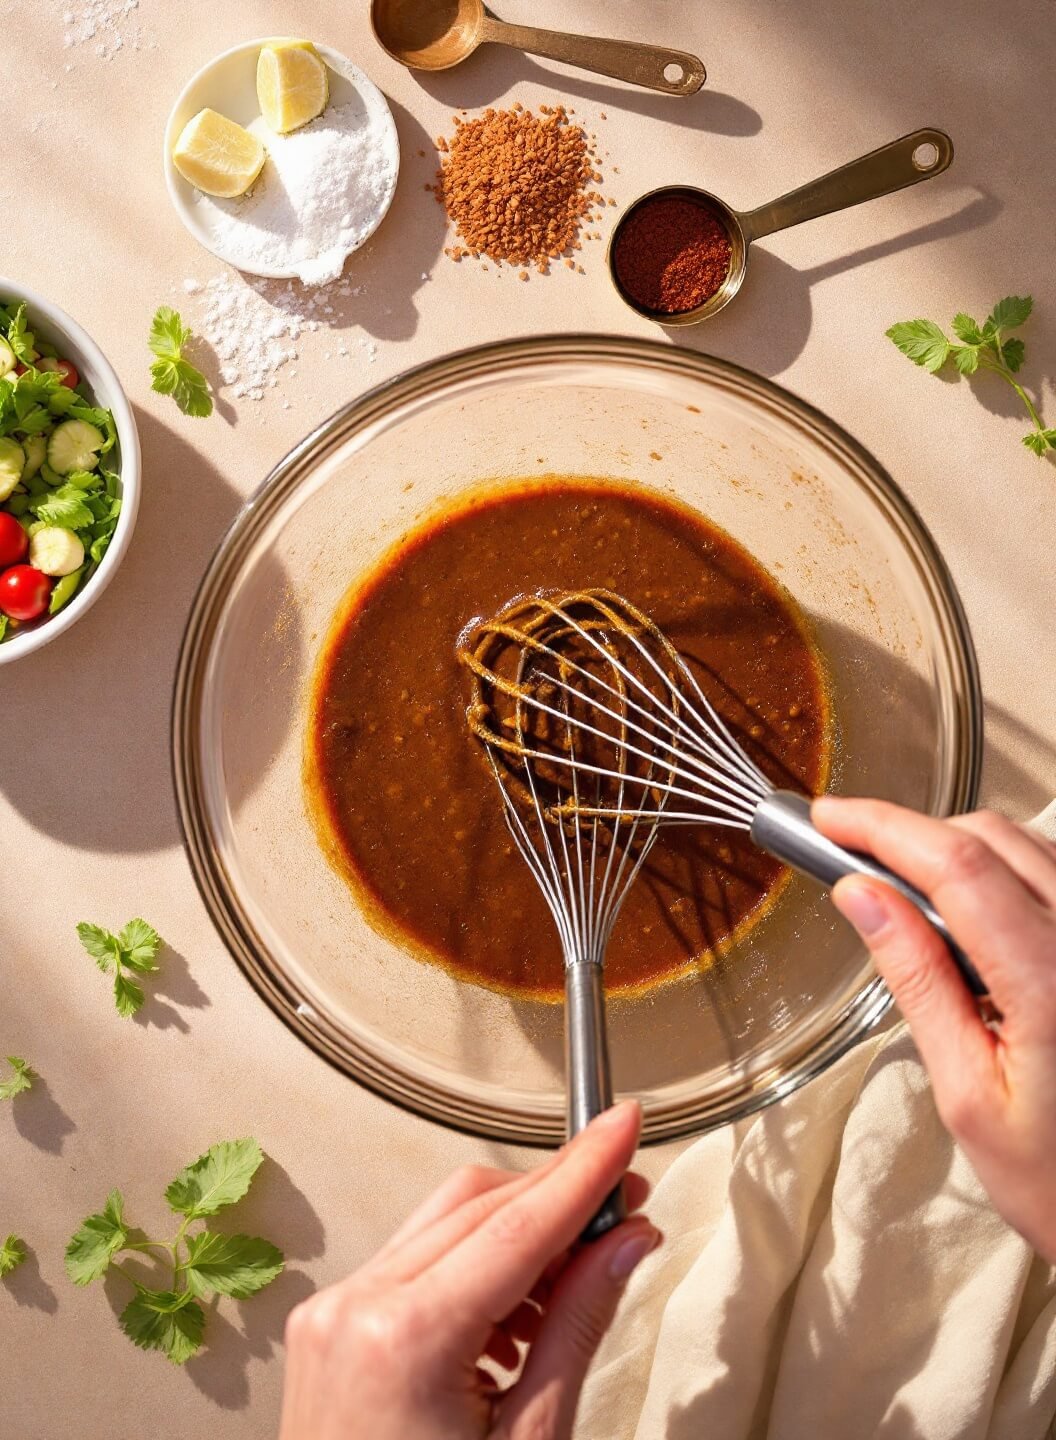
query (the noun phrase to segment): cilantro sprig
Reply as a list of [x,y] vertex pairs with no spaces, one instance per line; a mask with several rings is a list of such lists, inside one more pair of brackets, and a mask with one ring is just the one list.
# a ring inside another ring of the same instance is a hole
[[12,1073],[0,1083],[0,1100],[9,1099],[30,1089],[36,1076],[34,1072],[25,1060],[17,1056],[11,1055],[6,1057],[8,1063],[12,1068]]
[[938,325],[926,319],[916,319],[892,325],[885,333],[903,354],[930,373],[938,372],[951,358],[960,374],[969,376],[983,370],[999,374],[1020,397],[1034,426],[1021,442],[1039,457],[1056,448],[1056,427],[1046,427],[1026,391],[1013,377],[1025,359],[1025,345],[1019,337],[1006,338],[1006,332],[1023,326],[1033,309],[1032,297],[1008,296],[997,303],[982,325],[963,312],[956,315],[951,326],[957,341],[950,340]]
[[156,957],[163,942],[157,932],[142,919],[132,919],[116,935],[103,927],[87,922],[80,922],[76,928],[83,947],[106,975],[113,973],[115,1003],[120,1016],[127,1018],[137,1013],[145,999],[143,988],[133,977],[158,972]]
[[152,388],[159,393],[171,395],[183,413],[194,417],[206,417],[212,413],[213,403],[206,378],[181,352],[193,334],[183,323],[179,313],[169,306],[160,306],[154,314],[148,341],[149,348],[157,358],[151,365]]
[[[88,1285],[112,1269],[119,1271],[136,1291],[118,1319],[123,1332],[141,1349],[158,1349],[179,1366],[196,1354],[203,1342],[206,1313],[199,1301],[220,1295],[244,1300],[275,1280],[285,1266],[282,1252],[267,1240],[245,1235],[228,1235],[208,1230],[207,1218],[244,1197],[264,1157],[258,1142],[252,1137],[215,1144],[174,1179],[164,1192],[171,1211],[182,1217],[174,1238],[166,1241],[150,1240],[126,1219],[121,1191],[111,1191],[101,1212],[88,1216],[67,1245],[65,1263],[68,1278],[78,1286]],[[128,1253],[158,1261],[160,1287],[145,1285],[118,1257]],[[189,1229],[201,1221],[203,1228]]]
[[9,1274],[25,1261],[27,1253],[25,1243],[16,1234],[9,1234],[0,1245],[0,1278]]

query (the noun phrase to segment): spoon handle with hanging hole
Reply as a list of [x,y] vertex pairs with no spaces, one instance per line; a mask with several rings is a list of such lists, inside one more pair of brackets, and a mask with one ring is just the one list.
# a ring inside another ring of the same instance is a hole
[[925,128],[906,135],[739,217],[742,230],[749,241],[804,222],[872,200],[939,175],[948,168],[953,158],[953,144],[946,132],[933,128]]
[[967,986],[976,997],[988,996],[987,988],[971,960],[952,937],[945,922],[932,905],[928,897],[904,879],[868,855],[842,847],[819,832],[810,819],[810,801],[802,795],[787,791],[775,791],[760,802],[750,828],[751,837],[755,844],[771,855],[830,888],[842,877],[857,874],[879,880],[893,887],[919,910],[945,942]]
[[481,34],[481,40],[505,44],[531,54],[561,62],[671,95],[689,95],[699,90],[706,79],[705,67],[698,57],[686,52],[646,44],[592,37],[506,23],[488,15]]

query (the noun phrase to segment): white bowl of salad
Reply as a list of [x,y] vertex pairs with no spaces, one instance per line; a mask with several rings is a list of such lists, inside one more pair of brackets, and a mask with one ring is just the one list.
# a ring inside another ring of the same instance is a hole
[[0,666],[34,652],[73,626],[106,589],[128,547],[138,510],[141,465],[139,442],[133,413],[112,366],[86,332],[58,307],[19,283],[0,277]]

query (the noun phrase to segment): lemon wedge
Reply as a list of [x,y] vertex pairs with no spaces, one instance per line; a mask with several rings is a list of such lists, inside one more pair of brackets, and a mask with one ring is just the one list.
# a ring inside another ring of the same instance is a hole
[[212,196],[230,198],[243,194],[255,181],[264,164],[266,152],[261,141],[242,126],[211,109],[205,108],[192,118],[183,129],[173,150],[173,163],[181,175],[200,191]]
[[319,116],[327,104],[329,91],[326,67],[310,42],[297,40],[277,40],[261,49],[258,59],[256,81],[258,99],[263,117],[270,129],[278,133],[287,133],[306,124]]

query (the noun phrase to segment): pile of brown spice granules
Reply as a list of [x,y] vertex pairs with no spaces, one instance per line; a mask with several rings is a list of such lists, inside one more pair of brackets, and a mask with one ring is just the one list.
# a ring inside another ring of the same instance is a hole
[[[568,268],[578,268],[570,252],[580,249],[582,225],[598,222],[604,198],[590,186],[601,181],[596,154],[583,128],[570,120],[565,108],[542,105],[538,116],[518,103],[508,110],[487,109],[479,118],[464,121],[454,116],[455,135],[437,142],[443,157],[433,191],[454,224],[460,243],[444,250],[454,261],[469,256],[522,267],[533,264],[540,273],[546,273],[550,261],[565,255]],[[528,280],[528,271],[522,268],[519,279]]]

